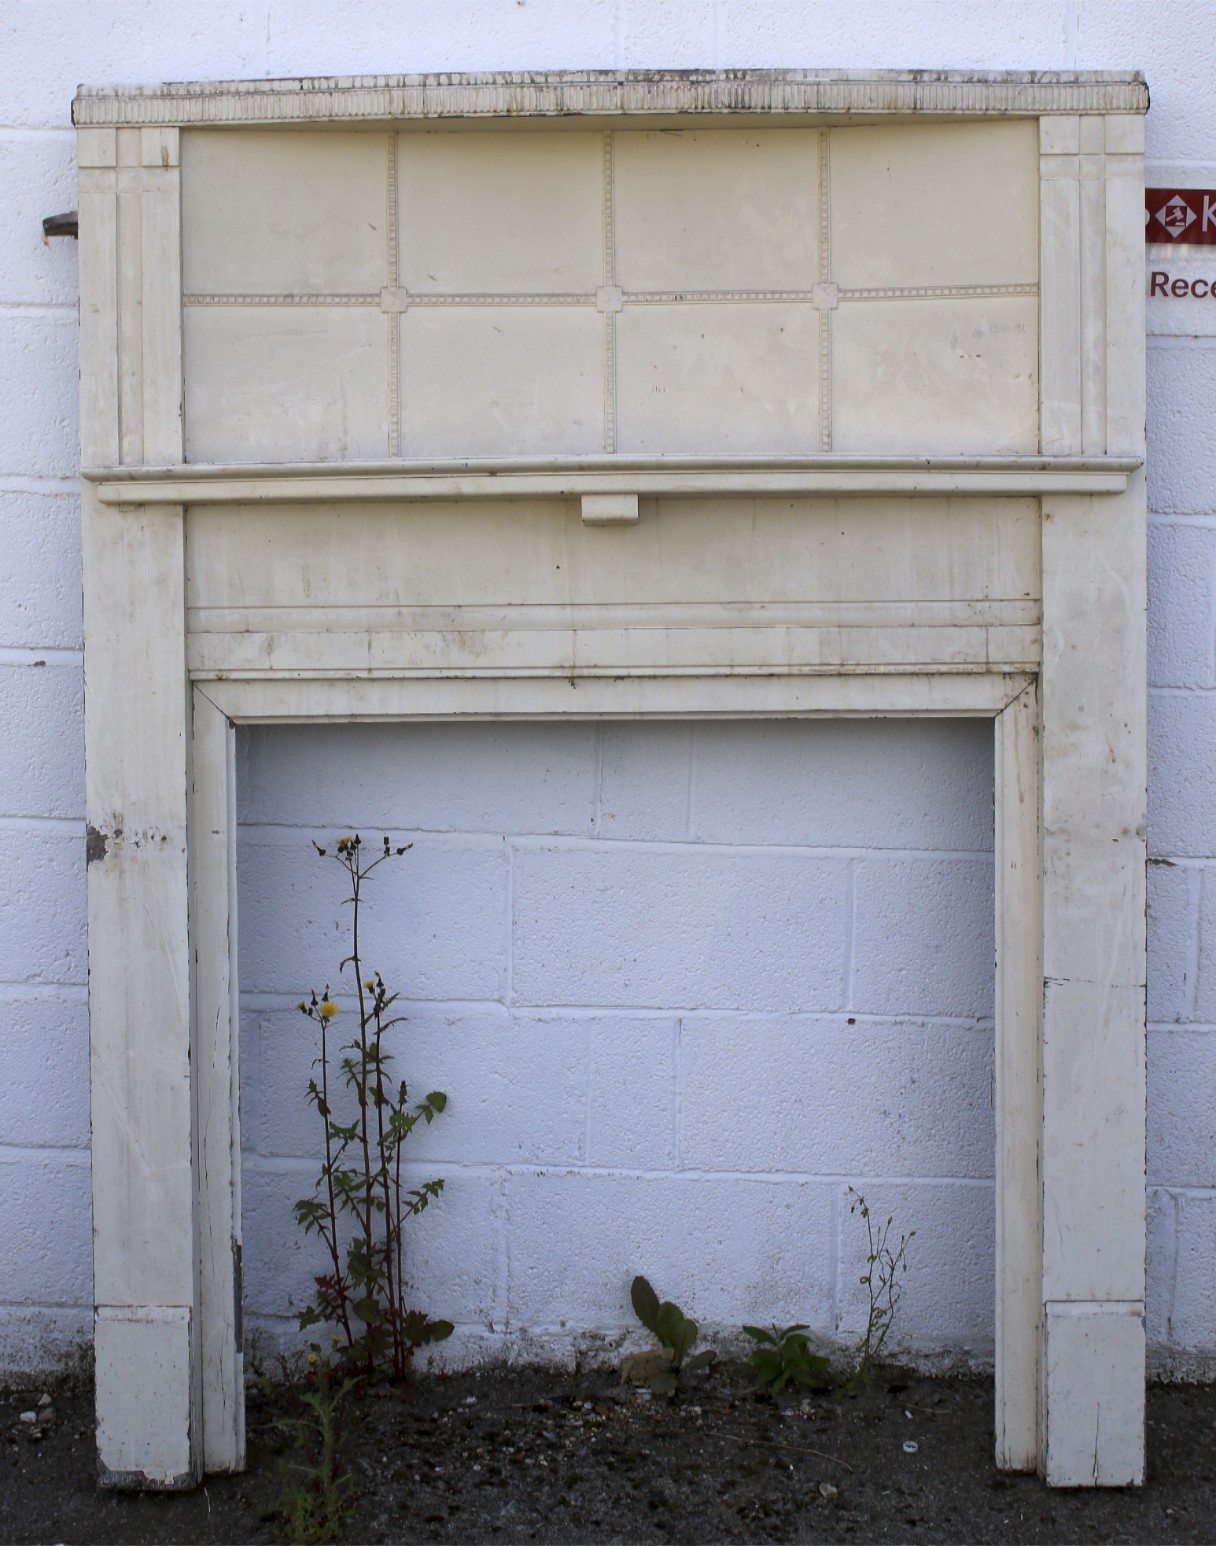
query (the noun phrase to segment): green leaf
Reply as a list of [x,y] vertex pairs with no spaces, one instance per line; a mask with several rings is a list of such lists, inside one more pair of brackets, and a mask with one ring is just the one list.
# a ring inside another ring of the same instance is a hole
[[711,1349],[706,1349],[696,1354],[688,1360],[684,1367],[687,1372],[707,1367],[716,1360],[717,1352]]
[[355,1314],[366,1324],[370,1325],[380,1319],[380,1309],[374,1298],[369,1295],[357,1301],[353,1306]]
[[639,1275],[634,1278],[631,1287],[631,1302],[636,1315],[643,1325],[662,1340],[659,1330],[659,1303],[657,1295],[645,1276]]
[[657,1318],[657,1334],[663,1345],[672,1349],[679,1361],[678,1343],[682,1342],[685,1317],[677,1305],[670,1301],[664,1301],[659,1307]]
[[428,1105],[438,1112],[444,1111],[447,1103],[447,1097],[444,1092],[432,1091],[426,1097],[426,1101]]
[[654,1395],[669,1395],[674,1393],[677,1383],[677,1378],[674,1370],[658,1370],[650,1377],[649,1387]]
[[776,1346],[776,1341],[771,1330],[750,1325],[744,1325],[742,1329],[749,1337],[762,1344]]

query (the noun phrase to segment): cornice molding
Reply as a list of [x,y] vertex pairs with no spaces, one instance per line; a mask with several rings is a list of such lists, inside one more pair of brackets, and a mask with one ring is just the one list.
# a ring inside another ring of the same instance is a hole
[[80,86],[72,108],[76,127],[147,126],[581,116],[609,118],[634,115],[887,116],[1022,116],[1144,113],[1148,107],[1148,89],[1140,72],[742,71],[504,72],[175,83],[139,86]]

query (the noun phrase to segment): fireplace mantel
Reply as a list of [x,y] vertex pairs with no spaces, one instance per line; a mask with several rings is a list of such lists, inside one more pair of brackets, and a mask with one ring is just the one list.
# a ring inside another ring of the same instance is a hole
[[244,1464],[233,734],[240,723],[463,718],[973,716],[994,722],[996,783],[996,1460],[1066,1486],[1138,1484],[1144,1449],[1144,1020],[1145,636],[1143,80],[1134,74],[735,71],[488,74],[83,87],[74,105],[79,154],[86,737],[98,1435],[104,1483],[177,1487]]

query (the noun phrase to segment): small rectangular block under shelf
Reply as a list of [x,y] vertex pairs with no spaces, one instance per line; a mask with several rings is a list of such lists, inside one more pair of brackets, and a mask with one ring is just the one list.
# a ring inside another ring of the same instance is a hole
[[581,516],[584,525],[612,525],[636,523],[639,518],[638,495],[632,494],[584,494],[581,500]]

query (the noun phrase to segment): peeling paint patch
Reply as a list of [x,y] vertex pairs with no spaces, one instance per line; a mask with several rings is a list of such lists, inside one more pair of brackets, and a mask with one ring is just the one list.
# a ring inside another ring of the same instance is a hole
[[108,852],[108,840],[105,834],[89,823],[86,828],[86,863],[91,864],[103,860]]

